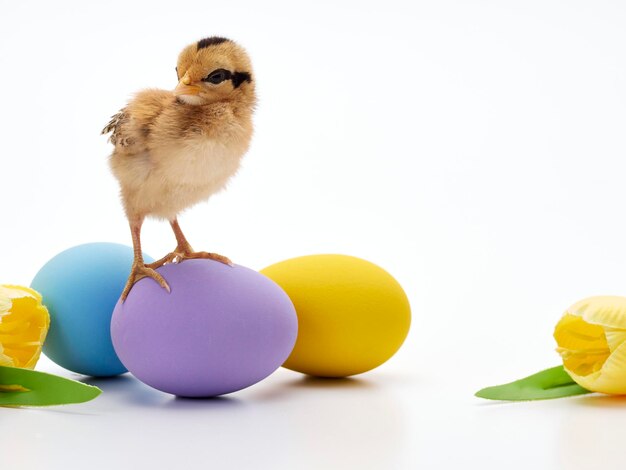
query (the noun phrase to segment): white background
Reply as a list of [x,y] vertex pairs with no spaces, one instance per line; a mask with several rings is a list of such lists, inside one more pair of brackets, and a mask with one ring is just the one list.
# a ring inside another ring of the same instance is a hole
[[[0,465],[3,469],[112,468],[251,468],[296,469],[517,468],[554,469],[623,468],[626,400],[596,396],[536,403],[494,404],[472,397],[477,388],[514,379],[560,363],[550,334],[565,307],[590,294],[626,294],[625,79],[626,3],[598,1],[277,2],[273,1],[99,2],[19,2],[0,0],[0,118],[1,282],[27,284],[45,261],[67,247],[91,241],[131,242],[107,160],[111,148],[98,132],[133,92],[144,87],[174,88],[176,54],[187,44],[208,35],[225,35],[242,43],[253,57],[259,97],[254,141],[243,168],[225,192],[185,213],[180,222],[192,244],[256,269],[290,257],[314,253],[343,253],[363,257],[384,267],[404,285],[415,314],[411,332],[399,354],[381,368],[350,380],[331,382],[307,379],[282,369],[261,384],[221,400],[185,401],[152,390],[129,377],[96,382],[105,392],[90,404],[60,408],[0,410]],[[144,249],[157,258],[174,248],[168,225],[151,221],[144,229]],[[37,368],[72,376],[43,358]]]

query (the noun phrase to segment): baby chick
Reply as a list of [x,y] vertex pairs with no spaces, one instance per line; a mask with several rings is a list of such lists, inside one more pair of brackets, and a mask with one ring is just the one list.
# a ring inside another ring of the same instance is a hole
[[[230,40],[219,37],[209,37],[187,46],[179,55],[176,69],[178,84],[173,91],[150,89],[141,91],[113,118],[101,133],[111,133],[110,141],[115,147],[110,159],[110,168],[120,184],[122,201],[131,229],[134,251],[132,270],[121,297],[124,301],[135,282],[144,277],[150,277],[170,292],[166,280],[154,269],[168,262],[181,262],[186,259],[205,258],[231,264],[229,258],[213,253],[194,251],[183,234],[177,220],[178,214],[185,209],[208,198],[223,188],[240,166],[240,162],[249,145],[253,130],[252,115],[256,100],[250,60],[244,49]],[[149,264],[144,263],[141,250],[140,233],[143,220],[148,216],[169,221],[177,241],[175,250],[156,262]]]

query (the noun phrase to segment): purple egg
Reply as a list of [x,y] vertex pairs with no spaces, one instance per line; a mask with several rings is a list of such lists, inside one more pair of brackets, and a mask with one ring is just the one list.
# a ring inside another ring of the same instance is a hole
[[293,349],[297,334],[297,317],[293,304],[285,292],[274,282],[256,271],[237,265],[232,267],[212,260],[186,260],[181,263],[163,265],[158,271],[170,285],[171,293],[161,288],[154,280],[145,278],[136,283],[125,302],[118,302],[112,315],[111,334],[115,351],[126,368],[137,378],[148,385],[165,392],[186,397],[208,397],[230,393],[247,387],[265,378],[282,365]]

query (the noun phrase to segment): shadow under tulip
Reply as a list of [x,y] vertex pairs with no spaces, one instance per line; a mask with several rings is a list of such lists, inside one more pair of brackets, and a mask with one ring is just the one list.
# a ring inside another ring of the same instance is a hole
[[583,397],[579,397],[571,400],[573,403],[587,407],[604,408],[626,408],[626,396],[624,395],[591,394]]

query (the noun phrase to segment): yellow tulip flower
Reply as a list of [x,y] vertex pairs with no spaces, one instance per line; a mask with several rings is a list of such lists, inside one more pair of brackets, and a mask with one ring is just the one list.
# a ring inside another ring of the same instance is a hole
[[25,287],[6,285],[0,285],[0,366],[6,366],[33,369],[40,356],[42,346],[48,331],[50,320],[47,309],[42,303],[42,296],[34,290]]
[[614,296],[598,296],[582,300],[569,307],[555,328],[554,337],[558,345],[557,352],[561,355],[565,369],[576,383],[588,390],[609,394],[626,394],[626,297]]

